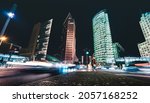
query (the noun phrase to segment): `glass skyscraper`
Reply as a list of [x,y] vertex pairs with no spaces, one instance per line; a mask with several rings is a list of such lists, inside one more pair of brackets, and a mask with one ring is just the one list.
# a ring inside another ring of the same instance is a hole
[[140,50],[140,55],[143,57],[150,57],[150,12],[146,12],[148,13],[143,13],[141,18],[140,22],[139,22],[144,36],[145,40],[145,42],[138,44],[139,52]]
[[112,63],[114,61],[114,57],[112,43],[111,32],[109,23],[108,14],[107,15],[106,10],[103,10],[99,12],[94,16],[93,21],[93,31],[94,47],[94,55],[97,63]]

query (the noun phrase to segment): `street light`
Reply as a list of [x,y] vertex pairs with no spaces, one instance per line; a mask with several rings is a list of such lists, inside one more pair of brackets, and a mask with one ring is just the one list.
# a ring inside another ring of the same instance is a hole
[[[16,9],[17,5],[15,4],[14,4],[10,12],[7,13],[8,18],[7,19],[4,25],[0,34],[1,38],[3,36],[10,21],[15,15],[14,13]],[[0,40],[0,46],[2,44],[2,40]]]
[[1,46],[2,42],[6,41],[8,38],[5,36],[0,36],[0,44]]
[[10,19],[14,18],[15,14],[13,12],[9,12],[8,14],[7,12],[8,17],[12,18]]
[[7,37],[5,36],[3,36],[1,37],[0,38],[1,41],[6,41],[7,39]]
[[3,35],[4,35],[4,34],[9,23],[11,19],[14,19],[12,18],[16,15],[12,12],[8,12],[10,13],[7,13],[8,18],[7,19],[0,34]]
[[86,51],[86,63],[88,66],[89,61],[89,57],[88,59],[89,55],[89,51]]

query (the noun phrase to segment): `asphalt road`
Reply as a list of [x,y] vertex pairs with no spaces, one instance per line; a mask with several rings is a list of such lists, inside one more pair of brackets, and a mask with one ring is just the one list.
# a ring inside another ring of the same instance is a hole
[[31,67],[24,67],[22,66],[20,67],[6,68],[0,69],[0,86],[15,86],[30,82],[45,78],[51,76],[56,75],[58,73],[57,70],[58,69],[51,68],[39,67],[33,66],[35,67],[29,66]]
[[150,86],[150,76],[146,74],[132,73],[126,72],[110,71],[101,70],[97,71],[79,71],[65,74],[61,75],[54,76],[43,79],[29,83],[23,85],[27,86]]
[[80,71],[64,74],[60,75],[56,75],[58,74],[58,69],[54,68],[48,68],[35,66],[31,66],[25,67],[27,66],[22,66],[20,67],[14,68],[16,67],[4,69],[0,69],[0,85],[3,86],[19,86],[17,85],[35,86],[74,86],[78,85],[83,86],[91,86],[95,85],[100,86],[127,86],[125,85],[134,86],[143,86],[147,85],[150,86],[150,74],[148,73],[131,72],[115,71],[108,70],[90,71]]
[[131,72],[119,71],[121,72],[115,71],[109,71],[101,70],[106,73],[106,72],[117,76],[121,76],[129,78],[134,79],[148,83],[150,86],[150,73],[146,72],[148,73],[144,72]]

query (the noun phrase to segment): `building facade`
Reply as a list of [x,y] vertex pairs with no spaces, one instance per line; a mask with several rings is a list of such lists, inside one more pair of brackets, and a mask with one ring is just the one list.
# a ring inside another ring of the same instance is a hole
[[69,13],[64,22],[64,26],[63,33],[64,34],[63,37],[63,43],[64,41],[63,45],[64,44],[62,52],[63,52],[62,55],[64,56],[62,56],[65,63],[73,63],[78,61],[77,57],[76,56],[76,35],[75,37],[76,29],[75,20],[73,19],[70,13]]
[[148,13],[143,13],[141,17],[141,19],[139,23],[141,27],[145,40],[145,42],[138,44],[139,51],[141,56],[144,57],[150,57],[150,12],[146,12]]
[[114,58],[116,59],[122,56],[125,50],[124,49],[118,42],[114,43],[113,44],[113,48]]
[[31,57],[33,57],[35,55],[35,51],[38,37],[40,31],[41,23],[36,23],[38,24],[35,24],[33,28],[32,35],[31,35],[28,47],[29,52],[28,52]]
[[46,60],[46,58],[48,47],[50,36],[52,23],[53,19],[52,19],[50,20],[49,20],[44,23],[42,23],[40,27],[40,31],[38,36],[37,41],[35,52],[35,59],[38,60]]
[[53,19],[51,19],[43,23],[38,23],[34,25],[31,37],[30,39],[28,48],[22,50],[22,55],[24,55],[30,57],[30,59],[37,60],[45,60],[46,58],[47,52],[49,41],[51,30],[52,23]]
[[102,63],[100,62],[104,63],[102,62],[107,63],[112,63],[114,61],[114,57],[112,43],[111,33],[110,26],[109,22],[108,15],[106,12],[106,10],[103,10],[101,11],[94,16],[93,21],[93,31],[94,47],[94,55],[97,63]]

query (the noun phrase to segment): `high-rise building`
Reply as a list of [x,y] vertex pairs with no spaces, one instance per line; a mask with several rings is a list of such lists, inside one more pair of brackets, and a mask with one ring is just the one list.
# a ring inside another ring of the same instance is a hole
[[37,42],[36,46],[35,53],[36,60],[46,60],[47,51],[50,37],[52,23],[53,19],[47,21],[46,22],[41,24],[40,29],[39,36],[38,34]]
[[70,13],[69,13],[64,22],[64,26],[63,33],[64,33],[63,38],[63,42],[64,42],[62,53],[63,51],[62,55],[63,55],[62,57],[65,63],[73,63],[77,61],[76,52],[76,36],[75,38],[76,28],[75,21],[72,17]]
[[101,11],[94,16],[93,21],[93,30],[94,46],[94,55],[97,63],[112,63],[114,61],[114,57],[112,43],[111,32],[109,23],[108,14],[107,15],[106,10],[103,10]]
[[150,57],[150,45],[149,47],[150,44],[146,41],[144,42],[143,42],[139,44],[138,45],[139,50],[141,57]]
[[45,60],[46,58],[47,52],[49,41],[50,34],[51,30],[52,22],[53,19],[49,20],[43,23],[38,23],[34,25],[31,37],[29,43],[29,45],[27,49],[23,49],[22,51],[22,55],[25,55],[31,58],[32,59],[41,60]]
[[32,58],[35,54],[35,51],[38,37],[40,31],[41,23],[36,23],[38,24],[35,24],[33,28],[32,35],[31,35],[29,43],[28,48],[30,52],[28,53],[30,53],[29,56],[30,54]]
[[142,14],[140,22],[139,22],[144,36],[145,40],[145,42],[138,44],[139,51],[141,56],[144,57],[150,57],[150,12],[146,12],[148,13],[144,13]]
[[113,48],[114,58],[116,59],[120,57],[121,57],[121,56],[125,50],[124,49],[118,42],[114,43],[113,44]]

